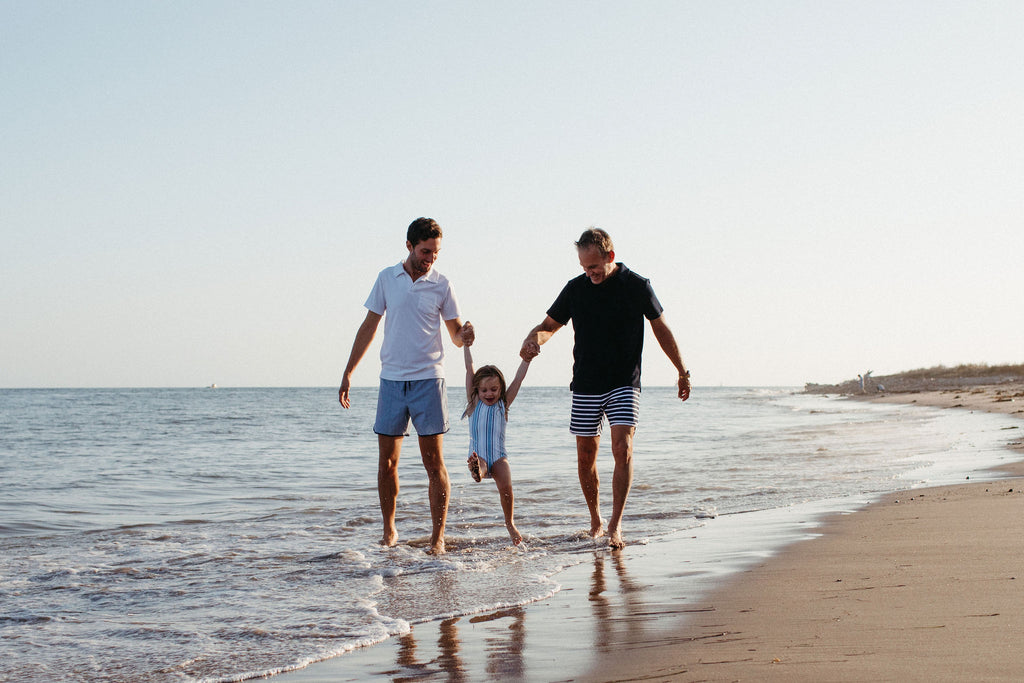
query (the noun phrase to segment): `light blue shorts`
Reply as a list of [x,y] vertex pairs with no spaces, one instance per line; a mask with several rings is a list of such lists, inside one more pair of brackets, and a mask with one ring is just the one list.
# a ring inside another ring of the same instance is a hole
[[623,387],[600,395],[579,394],[573,393],[571,410],[570,433],[577,436],[589,437],[600,436],[602,429],[602,417],[606,417],[610,426],[619,425],[637,427],[639,420],[639,400],[640,390],[633,387]]
[[441,378],[409,381],[397,381],[380,379],[380,383],[374,432],[380,435],[396,437],[409,435],[410,422],[419,436],[431,436],[446,433],[449,429],[449,421],[445,380]]

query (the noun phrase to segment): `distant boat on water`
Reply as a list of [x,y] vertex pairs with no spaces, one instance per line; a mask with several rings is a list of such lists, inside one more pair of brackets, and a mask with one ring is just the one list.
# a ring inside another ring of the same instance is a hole
[[218,388],[218,385],[215,383],[212,384],[208,386],[210,387],[207,388],[214,389]]

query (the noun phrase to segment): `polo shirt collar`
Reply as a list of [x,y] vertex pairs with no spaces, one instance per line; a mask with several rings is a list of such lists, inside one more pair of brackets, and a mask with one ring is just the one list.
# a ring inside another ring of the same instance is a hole
[[[405,270],[404,267],[404,259],[394,266],[392,270],[393,277],[400,278],[403,274],[411,278]],[[424,277],[420,278],[420,280],[424,280],[428,282],[439,282],[440,275],[435,268],[432,267]]]

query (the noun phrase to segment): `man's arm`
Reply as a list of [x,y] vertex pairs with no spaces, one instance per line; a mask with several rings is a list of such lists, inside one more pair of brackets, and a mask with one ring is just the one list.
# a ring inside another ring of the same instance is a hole
[[665,320],[666,316],[662,315],[650,322],[652,330],[659,344],[666,355],[676,368],[679,374],[678,385],[678,397],[684,401],[688,399],[690,394],[690,377],[683,361],[673,333]]
[[339,401],[344,408],[348,409],[350,405],[350,399],[349,395],[351,376],[358,364],[364,356],[374,337],[382,315],[369,311],[357,332],[339,391]]
[[[456,347],[462,347],[466,340],[464,340],[462,332],[463,330],[463,325],[460,318],[457,317],[450,320],[444,321],[452,340]],[[467,340],[472,344],[472,326],[469,326]]]
[[544,320],[530,331],[526,337],[521,348],[520,355],[523,359],[528,361],[540,354],[540,346],[548,341],[554,333],[564,326],[549,316],[546,316]]

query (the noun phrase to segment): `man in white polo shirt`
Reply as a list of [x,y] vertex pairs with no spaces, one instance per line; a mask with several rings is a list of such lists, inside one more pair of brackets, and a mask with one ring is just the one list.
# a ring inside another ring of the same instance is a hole
[[[444,533],[450,493],[450,483],[443,457],[443,435],[449,427],[443,363],[444,347],[440,324],[442,319],[454,345],[463,346],[462,325],[457,301],[450,281],[432,267],[440,252],[442,231],[434,219],[420,218],[409,225],[406,244],[409,254],[405,261],[381,271],[365,304],[368,311],[357,333],[339,391],[339,402],[349,409],[351,375],[369,347],[382,317],[385,321],[381,358],[380,388],[374,429],[379,445],[378,490],[383,520],[382,546],[394,546],[398,538],[395,519],[399,483],[397,466],[404,436],[408,436],[410,422],[417,431],[422,461],[428,474],[432,529],[430,553],[445,553]],[[467,341],[472,341],[471,328],[467,328]]]

